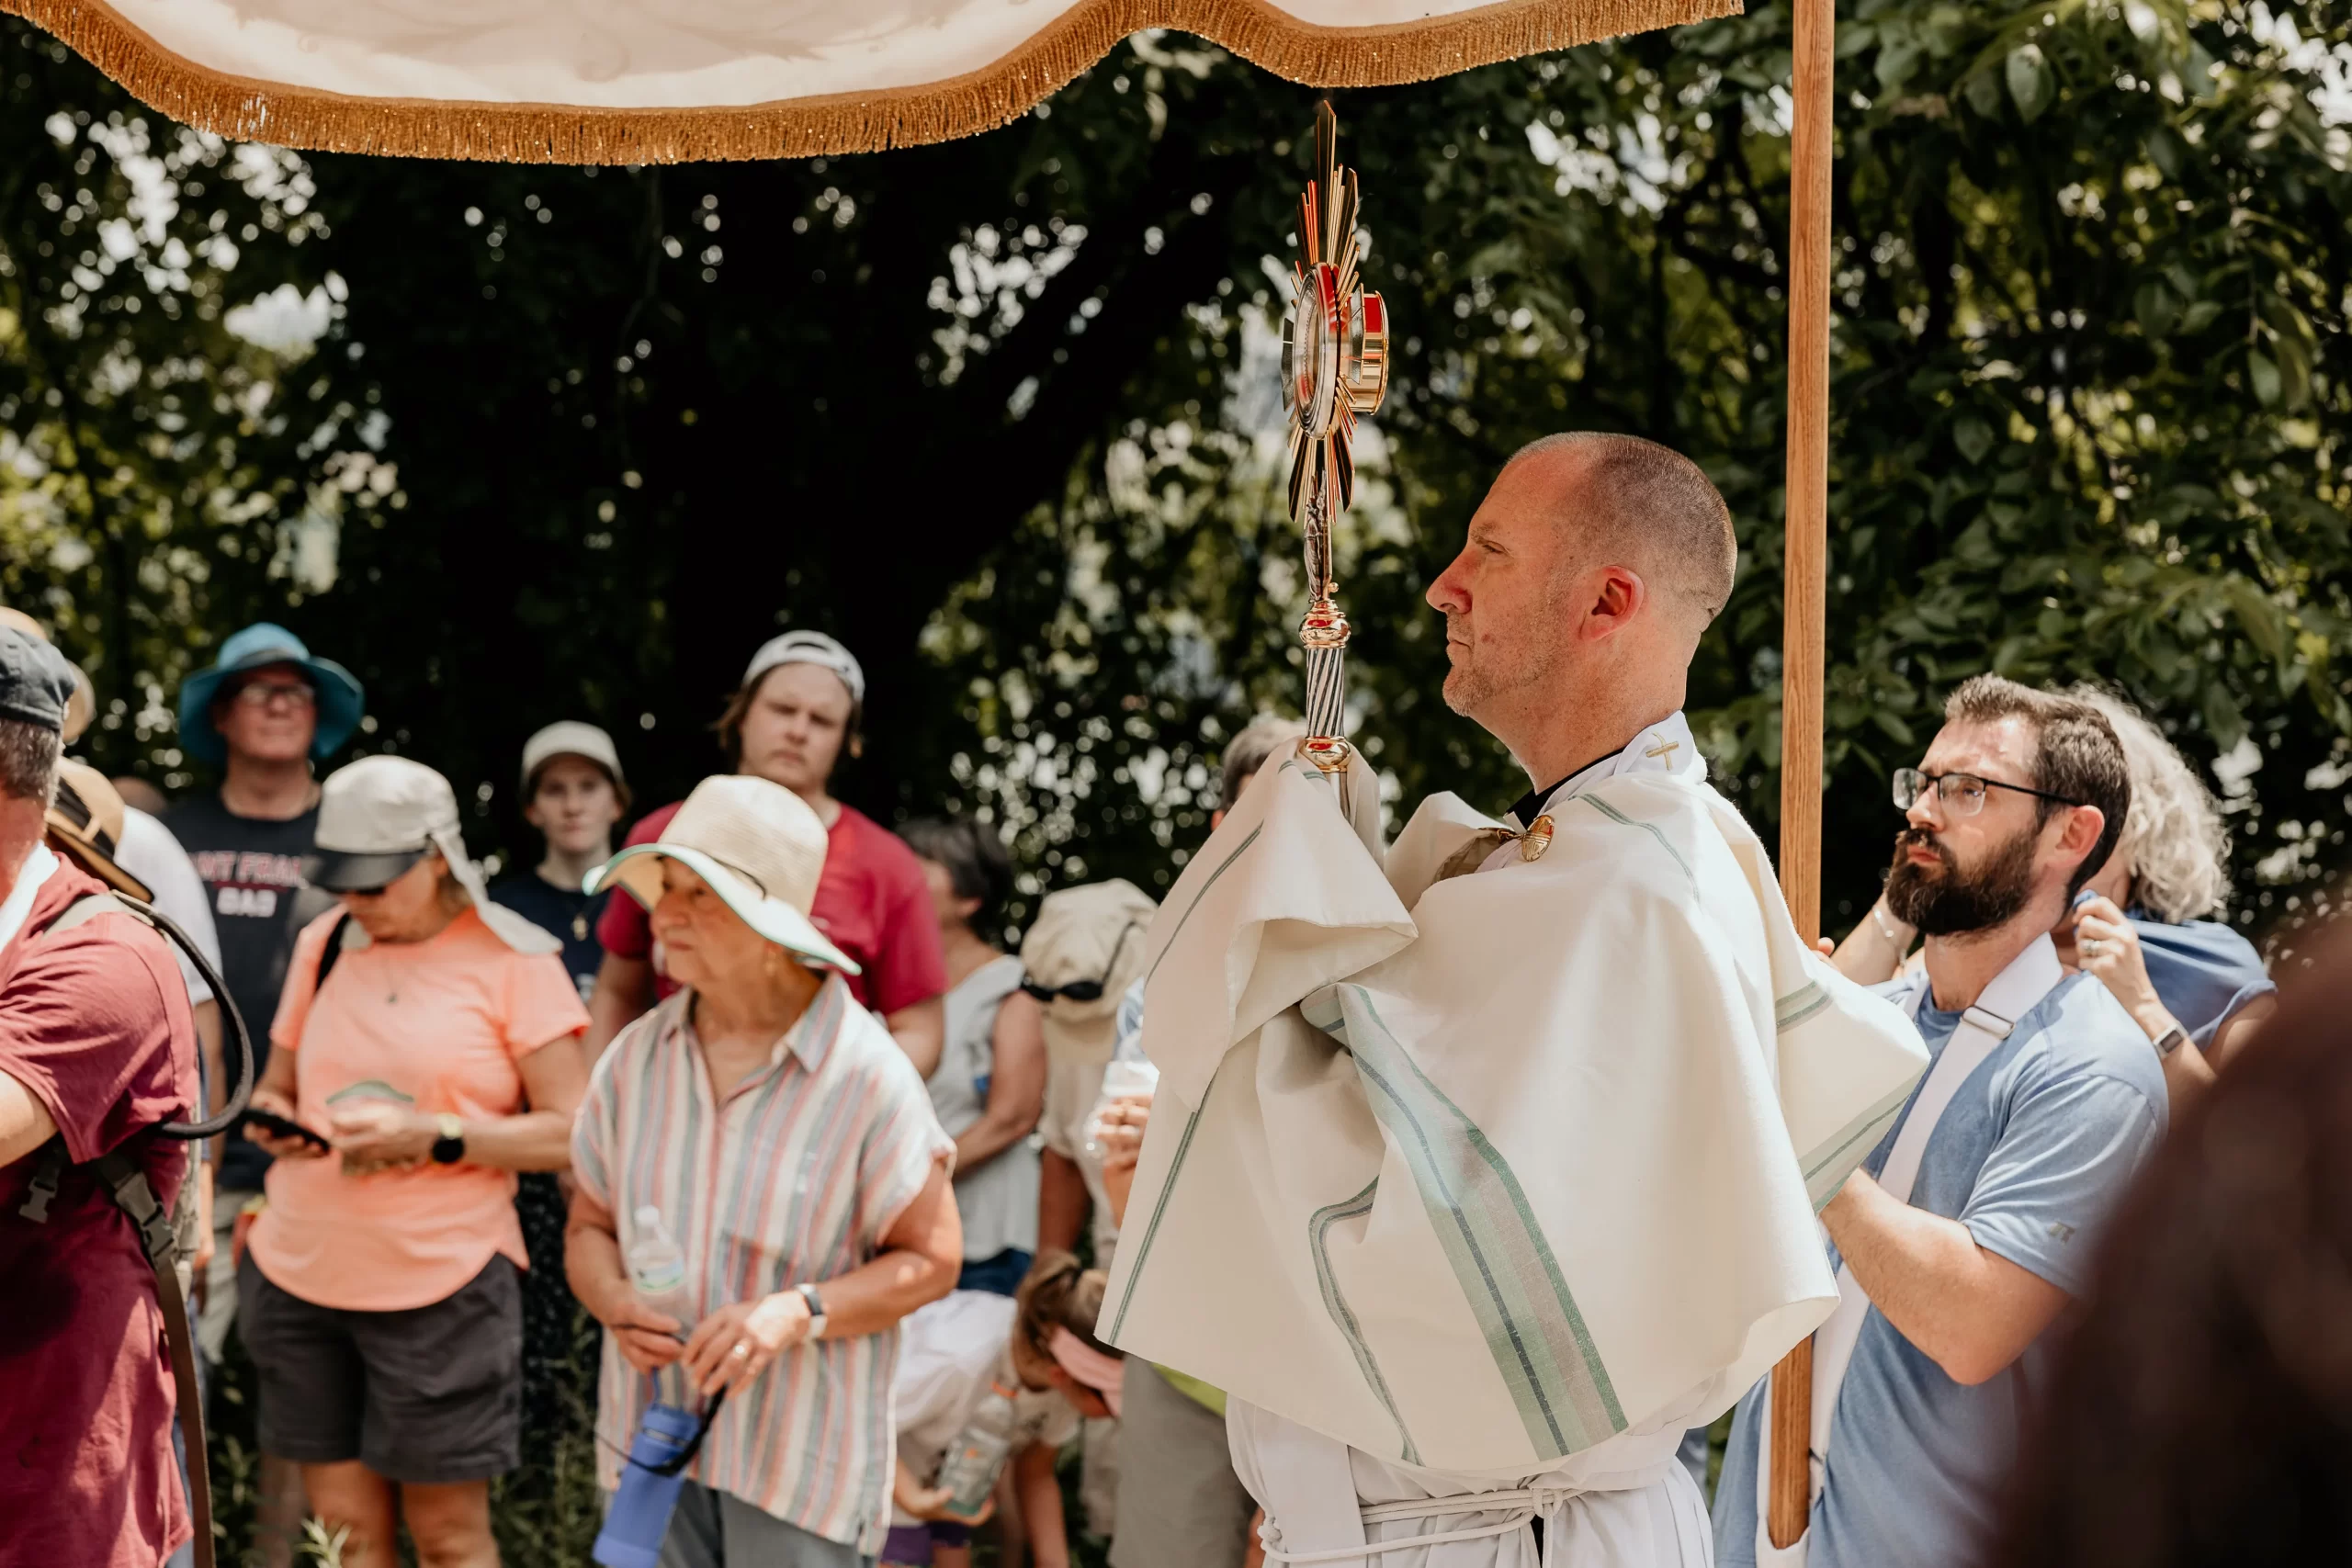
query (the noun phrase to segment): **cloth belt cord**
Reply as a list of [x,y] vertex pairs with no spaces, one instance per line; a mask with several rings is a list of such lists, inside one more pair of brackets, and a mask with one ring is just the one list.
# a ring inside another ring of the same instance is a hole
[[[1969,1007],[1928,1072],[1876,1181],[1895,1201],[1908,1203],[1928,1142],[1960,1089],[2022,1019],[2065,977],[2046,933],[2014,958]],[[1816,1503],[1823,1489],[1837,1399],[1871,1303],[1842,1258],[1837,1276],[1840,1303],[1814,1337],[1809,1494]],[[1804,1568],[1810,1529],[1787,1549],[1772,1546],[1768,1523],[1770,1495],[1771,1427],[1769,1387],[1758,1433],[1757,1568]],[[1915,1018],[1930,998],[1933,989],[1923,975],[1908,1007]]]
[[[89,1164],[137,1231],[153,1276],[164,1317],[187,1461],[185,1466],[193,1530],[192,1551],[197,1568],[215,1568],[208,1454],[195,1359],[196,1349],[178,1277],[178,1236],[173,1217],[159,1202],[144,1173],[134,1161],[117,1149]],[[70,1162],[62,1134],[45,1145],[19,1214],[35,1223],[44,1223]],[[137,913],[107,894],[80,899],[51,922],[43,934],[65,931],[96,916],[118,911],[138,918]]]
[[1509,1517],[1494,1524],[1320,1551],[1288,1552],[1268,1536],[1275,1535],[1271,1521],[1261,1529],[1261,1543],[1268,1563],[1314,1564],[1351,1562],[1393,1552],[1500,1537],[1526,1529],[1538,1519],[1544,1522],[1542,1568],[1552,1568],[1562,1537],[1566,1505],[1596,1491],[1636,1490],[1667,1478],[1668,1465],[1679,1465],[1679,1457],[1660,1465],[1631,1485],[1601,1488],[1537,1483],[1524,1487],[1366,1506],[1360,1513],[1363,1524],[1443,1518],[1503,1510]]

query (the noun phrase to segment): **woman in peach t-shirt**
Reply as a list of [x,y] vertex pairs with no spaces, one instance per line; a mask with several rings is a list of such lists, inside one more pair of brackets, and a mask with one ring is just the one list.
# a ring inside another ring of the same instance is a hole
[[[349,1527],[341,1560],[349,1568],[391,1568],[403,1517],[424,1568],[493,1562],[487,1482],[518,1462],[522,1334],[519,1270],[528,1265],[513,1203],[518,1170],[563,1170],[586,1072],[577,1042],[588,1021],[554,937],[487,899],[458,837],[455,793],[437,772],[403,759],[376,756],[350,765],[325,780],[308,878],[344,902],[300,933],[271,1036],[274,1050],[252,1104],[322,1134],[331,1148],[250,1126],[246,1134],[278,1156],[239,1273],[241,1326],[260,1374],[260,1446],[301,1465],[312,1508],[331,1530]],[[323,985],[318,979],[332,940],[337,949]]]

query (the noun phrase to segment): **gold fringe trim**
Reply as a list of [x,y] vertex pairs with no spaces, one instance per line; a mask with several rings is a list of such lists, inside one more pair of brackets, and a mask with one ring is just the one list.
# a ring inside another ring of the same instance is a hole
[[310,150],[526,164],[639,164],[842,154],[933,143],[992,130],[1019,118],[1138,30],[1170,28],[1197,35],[1282,78],[1314,87],[1368,87],[1413,82],[1631,33],[1741,13],[1743,0],[1508,0],[1432,20],[1363,28],[1324,28],[1303,23],[1261,0],[1088,0],[984,70],[920,87],[821,96],[734,107],[610,109],[548,105],[358,97],[228,75],[172,54],[100,0],[0,0],[0,7],[51,32],[145,104],[173,118],[227,138]]

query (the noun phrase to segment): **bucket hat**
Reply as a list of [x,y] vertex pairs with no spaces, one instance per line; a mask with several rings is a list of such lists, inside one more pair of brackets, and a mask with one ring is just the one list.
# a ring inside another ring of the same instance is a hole
[[479,869],[463,848],[456,794],[447,779],[432,768],[406,758],[380,755],[359,760],[332,773],[322,784],[312,852],[302,859],[304,880],[329,892],[361,892],[381,888],[437,849],[485,923],[512,949],[527,953],[561,952],[560,940],[512,910],[491,902]]
[[196,760],[217,765],[224,762],[227,750],[209,712],[224,683],[236,676],[277,663],[299,667],[316,694],[317,723],[310,755],[322,761],[343,746],[357,728],[364,711],[364,694],[360,682],[340,664],[311,655],[303,642],[285,628],[270,623],[256,623],[239,631],[221,643],[214,664],[187,677],[181,684],[178,700],[178,726],[182,750]]
[[1144,971],[1148,953],[1148,930],[1159,906],[1131,882],[1114,879],[1055,892],[1043,900],[1020,949],[1028,986],[1060,993],[1040,1005],[1046,1043],[1053,1059],[1090,1064],[1108,1061],[1116,1043],[1116,1013],[1125,992]]
[[153,895],[147,886],[119,865],[114,859],[124,829],[127,808],[119,794],[104,774],[84,763],[65,760],[58,765],[56,796],[45,814],[45,836],[51,846],[114,889],[143,902],[152,902]]
[[582,888],[591,895],[616,883],[650,910],[663,892],[657,858],[674,859],[699,875],[741,919],[765,939],[807,960],[856,975],[861,967],[820,932],[808,916],[824,866],[829,837],[823,823],[801,798],[778,784],[749,774],[706,777],[684,802],[655,840],[626,847],[586,877]]

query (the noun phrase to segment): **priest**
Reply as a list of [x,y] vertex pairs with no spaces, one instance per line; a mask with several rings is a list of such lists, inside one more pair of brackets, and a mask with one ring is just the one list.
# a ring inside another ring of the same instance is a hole
[[1708,782],[1682,708],[1688,664],[1730,592],[1737,553],[1727,507],[1698,468],[1663,446],[1623,435],[1566,434],[1534,443],[1506,465],[1428,599],[1447,619],[1449,705],[1504,742],[1535,785],[1501,822],[1443,795],[1426,801],[1384,859],[1347,820],[1363,763],[1333,773],[1292,758],[1249,794],[1186,869],[1153,927],[1143,1045],[1163,1074],[1102,1321],[1114,1344],[1227,1390],[1235,1467],[1264,1509],[1268,1561],[1369,1568],[1701,1568],[1711,1552],[1705,1507],[1675,1452],[1684,1430],[1717,1417],[1837,1302],[1814,1216],[1893,1122],[1926,1060],[1909,1021],[1841,977],[1798,939],[1762,844]]

